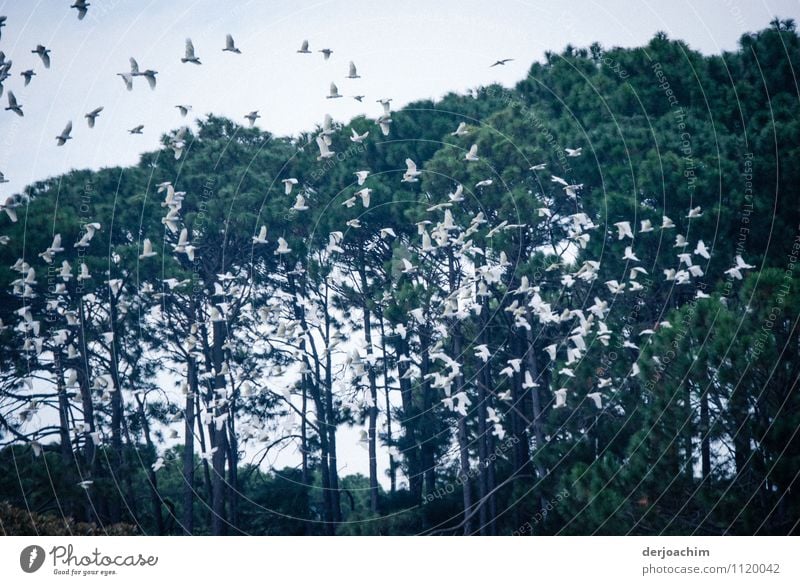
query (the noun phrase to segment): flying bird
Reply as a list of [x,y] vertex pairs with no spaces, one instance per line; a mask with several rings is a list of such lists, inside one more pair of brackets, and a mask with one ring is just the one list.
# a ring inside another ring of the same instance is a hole
[[331,82],[329,90],[329,95],[325,97],[328,99],[334,99],[343,97],[342,95],[338,93],[338,88],[334,82]]
[[191,105],[182,105],[180,104],[175,106],[175,108],[179,109],[179,110],[181,117],[186,117],[188,113],[191,109]]
[[333,50],[331,49],[326,48],[318,51],[319,52],[323,53],[324,57],[324,60],[328,60],[333,52]]
[[353,61],[350,61],[349,66],[349,72],[347,76],[348,79],[357,79],[361,77],[358,75],[356,67]]
[[22,118],[24,115],[22,109],[22,105],[18,103],[14,94],[12,91],[9,91],[7,97],[8,105],[4,110],[12,111]]
[[490,68],[497,66],[502,66],[509,62],[513,61],[515,59],[511,58],[504,58],[506,59],[502,59],[498,60],[491,65],[490,64]]
[[261,118],[261,117],[258,110],[254,110],[256,111],[252,111],[243,117],[249,121],[249,127],[253,127],[257,119]]
[[226,46],[222,50],[225,52],[230,52],[238,54],[241,54],[241,52],[235,45],[234,40],[231,34],[226,34]]
[[568,157],[578,157],[582,155],[582,147],[580,147],[576,149],[566,148],[564,149]]
[[69,140],[73,138],[70,136],[72,129],[72,123],[73,122],[69,121],[60,135],[56,136],[55,138],[57,142],[57,146],[62,146]]
[[316,141],[318,147],[320,152],[319,157],[318,155],[317,160],[321,160],[331,158],[335,155],[335,151],[329,150],[328,145],[322,136],[317,136]]
[[140,261],[147,258],[156,256],[156,252],[153,250],[151,241],[146,237],[143,242],[142,252],[139,256]]
[[279,236],[278,241],[279,246],[273,254],[279,255],[286,254],[292,251],[291,250],[288,245],[287,241],[283,238]]
[[455,131],[451,132],[450,135],[460,137],[469,134],[469,130],[467,128],[467,124],[464,122],[460,122]]
[[78,19],[81,20],[86,16],[88,9],[90,5],[86,0],[77,0],[69,7],[77,9],[78,14]]
[[38,55],[41,59],[45,67],[46,68],[50,68],[50,53],[51,51],[44,46],[40,44],[38,44],[35,49],[30,52]]
[[267,229],[266,225],[262,225],[259,232],[257,236],[252,236],[252,240],[254,244],[267,244]]
[[101,105],[100,107],[96,108],[90,112],[84,115],[87,120],[89,128],[94,128],[96,119],[103,110],[104,109]]
[[19,74],[24,78],[24,86],[28,86],[33,76],[37,75],[36,74],[32,69],[28,69],[28,70],[23,71]]
[[144,125],[138,125],[128,130],[128,133],[132,134],[143,134],[142,129],[143,131]]
[[308,40],[304,40],[301,45],[300,49],[295,52],[305,54],[310,54],[311,52],[309,49],[309,44]]
[[185,42],[185,56],[181,60],[182,63],[192,63],[197,65],[201,65],[201,61],[195,55],[195,51],[194,46],[190,38],[187,38]]
[[480,159],[477,154],[478,147],[477,144],[473,144],[465,155],[464,160],[473,162],[475,161],[479,161]]

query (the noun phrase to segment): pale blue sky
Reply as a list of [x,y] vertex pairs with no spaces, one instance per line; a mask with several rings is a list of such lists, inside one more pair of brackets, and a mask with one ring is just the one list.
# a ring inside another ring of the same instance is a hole
[[[512,86],[546,50],[561,50],[568,42],[582,47],[596,40],[605,45],[635,46],[645,42],[659,29],[706,53],[734,48],[742,32],[763,28],[773,16],[800,18],[800,2],[787,0],[763,2],[734,0],[654,2],[576,0],[570,3],[508,0],[496,2],[465,0],[388,2],[383,0],[173,1],[94,0],[85,21],[78,21],[69,0],[0,1],[0,13],[8,16],[0,47],[14,62],[13,77],[5,83],[23,105],[25,118],[0,111],[0,169],[11,182],[0,187],[0,194],[19,191],[26,183],[71,169],[134,163],[142,151],[153,149],[161,133],[182,124],[174,104],[187,103],[195,107],[190,117],[212,112],[240,120],[249,110],[261,109],[260,127],[282,135],[312,128],[327,112],[342,121],[360,113],[378,114],[378,97],[394,97],[393,106],[498,81]],[[158,88],[152,92],[141,78],[129,94],[115,73],[127,70],[129,56],[136,57],[142,67],[159,70]],[[185,37],[192,37],[203,66],[180,63]],[[312,50],[330,46],[335,52],[327,63],[319,53],[298,56],[295,52],[304,37],[310,40]],[[344,95],[366,94],[364,102],[325,99],[330,81],[335,81]],[[70,119],[75,124],[74,139],[65,148],[56,148],[54,138]],[[46,71],[31,50],[39,42],[52,49],[52,68]],[[225,33],[232,32],[244,55],[222,54]],[[94,130],[88,130],[83,115],[99,105],[106,106]],[[362,80],[344,80],[349,60],[356,61]],[[23,89],[19,72],[32,67],[38,75]],[[506,67],[487,68],[495,59],[515,57]],[[129,136],[125,130],[144,123],[144,136]]]

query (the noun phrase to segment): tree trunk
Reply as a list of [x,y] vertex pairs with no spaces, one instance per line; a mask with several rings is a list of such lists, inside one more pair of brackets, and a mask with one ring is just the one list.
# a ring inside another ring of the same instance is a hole
[[194,474],[195,470],[194,453],[194,423],[195,415],[194,402],[198,394],[197,371],[194,359],[190,357],[187,362],[187,379],[188,392],[185,399],[184,427],[183,474],[184,483],[183,490],[183,515],[182,522],[184,535],[192,535],[194,531]]

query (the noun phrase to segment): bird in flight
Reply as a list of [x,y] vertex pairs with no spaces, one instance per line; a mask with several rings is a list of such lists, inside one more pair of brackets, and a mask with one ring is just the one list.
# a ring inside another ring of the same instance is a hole
[[256,111],[252,111],[243,117],[249,121],[249,127],[253,127],[255,123],[256,120],[261,117],[258,112],[258,110],[254,110]]
[[504,59],[498,60],[491,65],[490,64],[490,68],[492,67],[501,66],[505,65],[505,64],[514,60],[513,58],[508,58]]
[[338,87],[334,84],[336,83],[331,82],[330,87],[329,95],[325,97],[327,97],[327,99],[334,99],[343,97],[342,95],[338,93]]
[[324,57],[324,60],[328,60],[333,52],[333,51],[334,50],[325,48],[318,51],[319,52],[323,53]]
[[84,115],[87,120],[89,128],[94,128],[96,119],[102,111],[104,109],[103,106],[96,108],[90,112]]
[[35,49],[30,52],[39,55],[46,69],[50,67],[50,50],[43,46],[44,45],[38,44]]
[[304,40],[301,45],[300,49],[296,51],[297,53],[306,54],[310,54],[311,52],[309,49],[309,44],[308,40]]
[[56,136],[55,138],[57,142],[57,146],[62,146],[69,140],[73,138],[70,136],[72,129],[72,123],[73,122],[69,121],[60,135]]
[[143,134],[142,129],[143,131],[144,125],[141,125],[141,124],[134,127],[127,131],[131,134]]
[[197,65],[201,65],[201,61],[196,57],[194,47],[192,42],[190,38],[187,38],[185,42],[185,56],[181,60],[182,63],[192,63]]
[[14,94],[12,91],[9,91],[7,97],[8,101],[8,105],[4,110],[12,111],[19,116],[24,116],[22,109],[22,105],[18,103]]
[[241,52],[235,45],[234,40],[231,34],[226,34],[226,46],[222,50],[225,52],[230,52],[238,54],[241,54]]
[[69,7],[77,9],[78,14],[78,19],[81,20],[86,16],[88,9],[90,5],[86,0],[77,0]]
[[358,75],[356,67],[353,61],[350,61],[349,66],[349,73],[347,77],[349,79],[357,79],[361,77]]
[[27,86],[30,82],[33,76],[37,75],[36,74],[32,69],[28,69],[28,70],[23,71],[19,74],[24,78],[24,86]]

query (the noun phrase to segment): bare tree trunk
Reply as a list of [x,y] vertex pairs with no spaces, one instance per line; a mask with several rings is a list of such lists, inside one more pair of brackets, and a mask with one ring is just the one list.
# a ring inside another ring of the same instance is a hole
[[[410,491],[415,501],[421,502],[423,490],[423,475],[420,466],[420,453],[417,426],[418,428],[417,411],[414,402],[413,388],[409,380],[404,377],[408,370],[407,362],[398,359],[398,371],[403,413],[400,423],[403,428],[404,436],[402,446],[407,468]],[[405,339],[399,339],[397,346],[398,356],[408,356],[408,345]]]
[[[226,511],[225,464],[229,447],[227,435],[227,425],[217,426],[216,421],[212,420],[209,426],[212,433],[212,449],[216,448],[212,456],[213,475],[212,480],[212,535],[222,535],[226,533]],[[213,366],[215,373],[214,394],[213,398],[215,406],[213,410],[214,418],[221,416],[228,412],[227,405],[219,406],[226,382],[222,373],[223,355],[223,345],[226,328],[224,321],[214,321],[213,326],[213,341],[212,354]]]
[[[161,511],[161,497],[159,493],[156,474],[154,470],[150,467],[147,472],[150,486],[150,493],[152,510],[156,523],[157,535],[164,535],[164,520]],[[138,412],[146,444],[150,452],[157,456],[157,451],[152,441],[149,424],[144,407],[144,402],[137,394],[136,399]]]
[[[386,351],[384,319],[381,313],[379,319],[381,338],[381,349],[382,353],[384,386],[387,424],[388,444],[390,448],[394,445],[393,440],[389,378],[388,371],[388,359]],[[390,491],[393,495],[396,491],[396,464],[392,452],[390,452],[389,457]]]
[[195,471],[194,452],[194,423],[195,415],[194,402],[198,394],[197,373],[195,361],[190,357],[187,363],[188,392],[185,401],[184,426],[183,475],[184,480],[183,493],[183,513],[182,524],[185,535],[192,535],[194,531],[194,475]]

